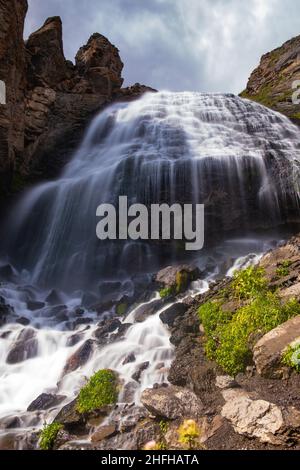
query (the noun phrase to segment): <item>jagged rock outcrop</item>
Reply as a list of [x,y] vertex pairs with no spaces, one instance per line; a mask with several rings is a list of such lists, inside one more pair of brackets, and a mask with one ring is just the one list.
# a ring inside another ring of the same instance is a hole
[[283,44],[282,46],[262,56],[260,64],[252,73],[250,77],[246,88],[241,94],[241,96],[261,103],[294,119],[300,123],[300,105],[292,104],[292,96],[295,90],[292,87],[293,82],[300,79],[300,35]]
[[28,6],[26,0],[12,0],[8,2],[5,0],[0,0],[0,79],[5,83],[6,89],[6,104],[0,104],[0,197],[9,190],[14,167],[21,161],[24,147],[24,128],[25,124],[24,113],[24,101],[26,80],[25,79],[25,50],[23,40],[23,31],[24,21]]
[[75,59],[75,64],[65,59],[63,48],[62,31],[62,23],[59,17],[48,18],[42,27],[32,33],[24,45],[23,38],[23,28],[27,5],[27,0],[18,1],[14,0],[10,5],[1,0],[0,5],[1,24],[0,29],[0,78],[7,84],[7,105],[0,108],[0,172],[2,176],[1,187],[4,192],[14,192],[20,189],[29,181],[54,177],[68,160],[81,139],[84,131],[93,115],[107,104],[115,100],[131,100],[152,89],[139,84],[122,89],[123,80],[122,75],[123,64],[117,48],[111,44],[107,38],[97,33],[93,34],[85,45],[79,49]]

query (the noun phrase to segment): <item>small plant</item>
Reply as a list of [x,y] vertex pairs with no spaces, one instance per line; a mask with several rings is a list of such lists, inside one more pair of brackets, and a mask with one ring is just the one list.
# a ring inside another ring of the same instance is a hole
[[233,280],[231,286],[234,296],[239,299],[250,299],[267,290],[267,281],[264,275],[264,271],[261,267],[251,266],[243,270],[235,272]]
[[127,304],[124,302],[119,304],[116,307],[116,313],[118,316],[122,316],[125,315],[125,314],[127,310]]
[[86,413],[102,407],[102,406],[116,403],[118,396],[117,384],[118,384],[116,373],[111,370],[105,369],[97,372],[92,376],[87,384],[80,391],[77,403],[77,409],[79,413]]
[[287,366],[295,370],[296,370],[296,372],[300,373],[300,342],[298,342],[298,343],[291,346],[291,344],[284,352],[282,358],[282,363]]
[[160,290],[159,293],[161,298],[165,298],[170,297],[173,295],[175,290],[173,286],[169,287],[166,287]]
[[166,421],[165,420],[161,420],[159,423],[160,430],[163,435],[165,435],[168,431],[169,427],[169,423]]
[[276,270],[276,275],[279,277],[283,277],[288,276],[290,270],[289,269],[292,263],[288,260],[285,261],[284,260]]
[[191,419],[187,420],[183,420],[185,421],[179,426],[178,431],[178,442],[188,447],[189,450],[194,449],[199,446],[204,447],[199,443],[199,439],[201,436],[201,431],[199,427],[195,421]]
[[185,271],[180,271],[176,273],[176,293],[178,294],[182,292],[187,288],[188,282],[188,273]]
[[64,427],[60,424],[55,422],[52,423],[44,426],[44,427],[40,434],[39,445],[40,449],[45,450],[50,450],[52,449],[58,434],[58,432]]

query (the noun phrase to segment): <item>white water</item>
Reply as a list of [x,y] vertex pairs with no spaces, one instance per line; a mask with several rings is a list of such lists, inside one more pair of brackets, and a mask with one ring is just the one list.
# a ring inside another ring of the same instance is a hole
[[[141,391],[149,386],[166,381],[173,354],[168,332],[159,319],[160,309],[142,323],[135,323],[126,332],[123,340],[104,346],[95,345],[94,351],[85,365],[63,377],[65,363],[79,347],[94,336],[100,316],[86,309],[80,318],[88,318],[88,325],[73,326],[77,317],[74,311],[81,303],[84,292],[89,289],[96,296],[99,280],[129,280],[129,286],[135,285],[132,275],[157,271],[163,263],[178,261],[175,249],[135,243],[100,245],[95,236],[96,208],[101,202],[113,202],[121,194],[127,194],[130,200],[147,203],[160,201],[163,197],[170,202],[205,202],[209,213],[207,224],[223,236],[231,222],[228,206],[222,204],[228,197],[243,233],[242,239],[231,239],[200,254],[194,260],[205,273],[201,280],[194,282],[187,294],[193,296],[208,289],[210,281],[223,274],[232,275],[235,269],[257,262],[262,253],[273,247],[280,238],[278,234],[249,238],[249,229],[266,225],[272,227],[285,221],[298,204],[297,179],[294,186],[271,177],[272,159],[284,162],[293,177],[294,162],[299,162],[300,140],[297,129],[285,118],[261,106],[230,95],[211,95],[195,93],[161,93],[148,95],[138,101],[125,105],[114,105],[98,116],[92,124],[80,148],[60,178],[54,182],[42,184],[28,193],[12,212],[12,216],[5,229],[7,239],[2,248],[3,260],[16,266],[15,280],[0,284],[0,294],[16,312],[0,330],[0,443],[11,432],[23,439],[24,430],[37,429],[56,415],[59,408],[74,398],[88,377],[101,368],[111,368],[116,370],[124,384],[133,383],[133,395],[129,398],[138,404]],[[27,319],[34,331],[38,349],[35,357],[13,364],[7,364],[7,358],[24,326],[16,323],[17,316]],[[59,406],[44,412],[26,413],[27,406],[42,393],[54,393],[67,397]],[[61,304],[66,305],[61,319],[48,303],[34,312],[27,307],[28,300],[43,301],[53,286],[60,287]],[[140,384],[131,379],[138,366],[149,361],[149,367],[142,373]],[[21,418],[20,427],[10,430],[5,429],[9,417]],[[81,334],[80,342],[69,348],[68,341],[75,332]],[[133,351],[135,362],[123,365],[124,358]],[[222,196],[218,204],[211,203],[214,191]],[[133,322],[135,310],[123,322]],[[248,196],[249,178],[253,187],[250,200]],[[106,315],[114,314],[108,307]],[[119,401],[125,401],[122,393]]]

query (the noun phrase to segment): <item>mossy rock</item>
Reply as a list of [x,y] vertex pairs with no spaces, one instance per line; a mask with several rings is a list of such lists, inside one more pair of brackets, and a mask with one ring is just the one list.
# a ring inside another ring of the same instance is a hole
[[80,414],[92,412],[94,410],[100,409],[104,406],[116,403],[118,398],[118,379],[117,375],[113,370],[105,369],[97,372],[90,378],[88,382],[80,391],[77,401],[76,409]]

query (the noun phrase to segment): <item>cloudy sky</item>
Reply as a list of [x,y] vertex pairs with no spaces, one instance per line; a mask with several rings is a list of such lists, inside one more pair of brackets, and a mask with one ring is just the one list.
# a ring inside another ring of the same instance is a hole
[[25,30],[25,37],[38,28],[48,16],[62,16],[64,32],[64,46],[66,58],[73,60],[80,46],[87,42],[90,35],[95,32],[103,34],[120,49],[120,53],[125,66],[123,75],[126,85],[138,82],[146,84],[158,89],[232,92],[237,93],[244,89],[249,75],[258,62],[262,54],[277,47],[290,38],[300,34],[300,1],[289,0],[102,0],[29,0],[29,9]]

